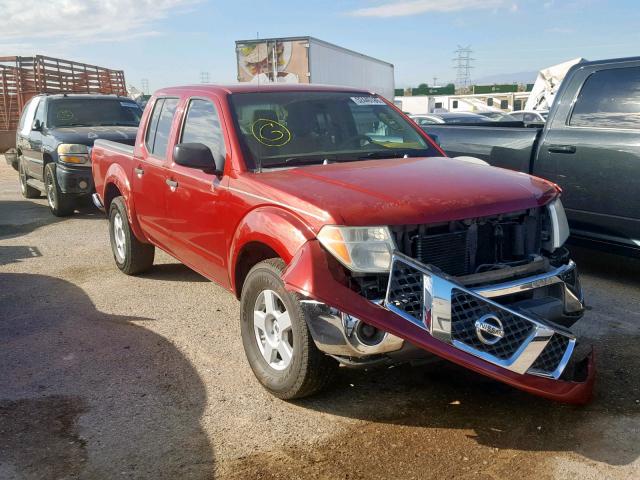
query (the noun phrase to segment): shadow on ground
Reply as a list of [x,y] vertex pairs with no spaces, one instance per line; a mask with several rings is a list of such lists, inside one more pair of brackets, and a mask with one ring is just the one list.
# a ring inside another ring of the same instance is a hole
[[100,479],[106,478],[203,479],[213,477],[214,457],[212,446],[199,424],[207,398],[203,383],[191,364],[173,344],[149,330],[131,322],[152,321],[147,319],[110,315],[97,311],[83,290],[68,282],[43,275],[0,274],[0,462],[0,479],[67,478]]
[[0,203],[0,239],[4,239],[13,238],[28,234],[42,227],[63,221],[68,218],[97,219],[104,219],[104,215],[91,205],[84,205],[76,211],[72,217],[57,217],[52,214],[46,202],[25,200],[10,201],[2,200]]

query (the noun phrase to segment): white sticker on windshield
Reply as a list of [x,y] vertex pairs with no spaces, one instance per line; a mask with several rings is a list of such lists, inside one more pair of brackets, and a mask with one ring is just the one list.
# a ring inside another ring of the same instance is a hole
[[138,108],[138,104],[129,102],[122,102],[122,101],[120,102],[121,106],[133,108]]
[[362,106],[373,105],[385,105],[385,102],[380,99],[380,98],[372,96],[361,96],[359,97],[350,97],[352,101],[358,105]]

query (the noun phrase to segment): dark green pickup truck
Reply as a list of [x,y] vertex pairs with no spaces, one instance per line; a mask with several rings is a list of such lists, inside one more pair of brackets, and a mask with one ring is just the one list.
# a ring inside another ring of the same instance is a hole
[[496,166],[522,171],[551,180],[562,187],[564,204],[574,240],[635,256],[640,256],[640,57],[598,61],[577,64],[569,71],[560,88],[545,125],[536,127],[495,126],[497,122],[487,126],[423,125],[423,129],[438,140],[443,149],[451,156],[474,156]]

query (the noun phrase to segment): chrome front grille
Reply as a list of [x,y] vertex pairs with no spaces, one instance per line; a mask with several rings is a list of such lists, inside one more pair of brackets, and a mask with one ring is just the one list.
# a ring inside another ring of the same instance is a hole
[[404,263],[397,263],[395,267],[391,272],[389,280],[387,299],[396,308],[398,313],[402,312],[407,319],[414,321],[414,323],[422,323],[423,295],[423,273],[411,265]]
[[536,360],[531,367],[531,371],[542,373],[551,376],[559,367],[567,350],[570,345],[571,339],[556,332],[540,355]]
[[[532,323],[503,309],[496,307],[492,304],[455,288],[452,292],[451,309],[451,329],[452,339],[459,341],[476,349],[487,353],[501,359],[506,360],[512,357],[532,333],[535,327]],[[479,318],[491,314],[501,320],[504,330],[504,337],[494,345],[486,345],[480,340],[476,331],[475,323]]]
[[[472,355],[520,374],[528,373],[553,378],[559,378],[573,351],[576,339],[565,329],[561,334],[556,327],[500,304],[493,299],[484,297],[481,290],[475,291],[445,278],[427,266],[397,252],[393,257],[385,305],[390,310],[424,329],[434,337]],[[487,318],[498,325],[497,333],[485,333]],[[527,279],[521,279],[524,285]]]

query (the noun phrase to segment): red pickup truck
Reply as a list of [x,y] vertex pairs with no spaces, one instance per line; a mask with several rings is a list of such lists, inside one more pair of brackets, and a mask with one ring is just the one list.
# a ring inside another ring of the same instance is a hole
[[463,159],[449,159],[417,125],[384,99],[369,92],[337,87],[274,85],[198,86],[160,89],[145,109],[134,147],[99,139],[91,151],[96,205],[108,212],[111,247],[117,266],[128,275],[151,268],[156,246],[235,294],[241,303],[241,334],[248,362],[261,384],[279,398],[290,399],[310,395],[327,384],[339,365],[360,366],[415,360],[432,354],[530,393],[569,403],[585,403],[590,397],[595,375],[590,347],[580,348],[570,326],[583,316],[583,298],[576,268],[563,245],[569,233],[558,186],[541,179]]

